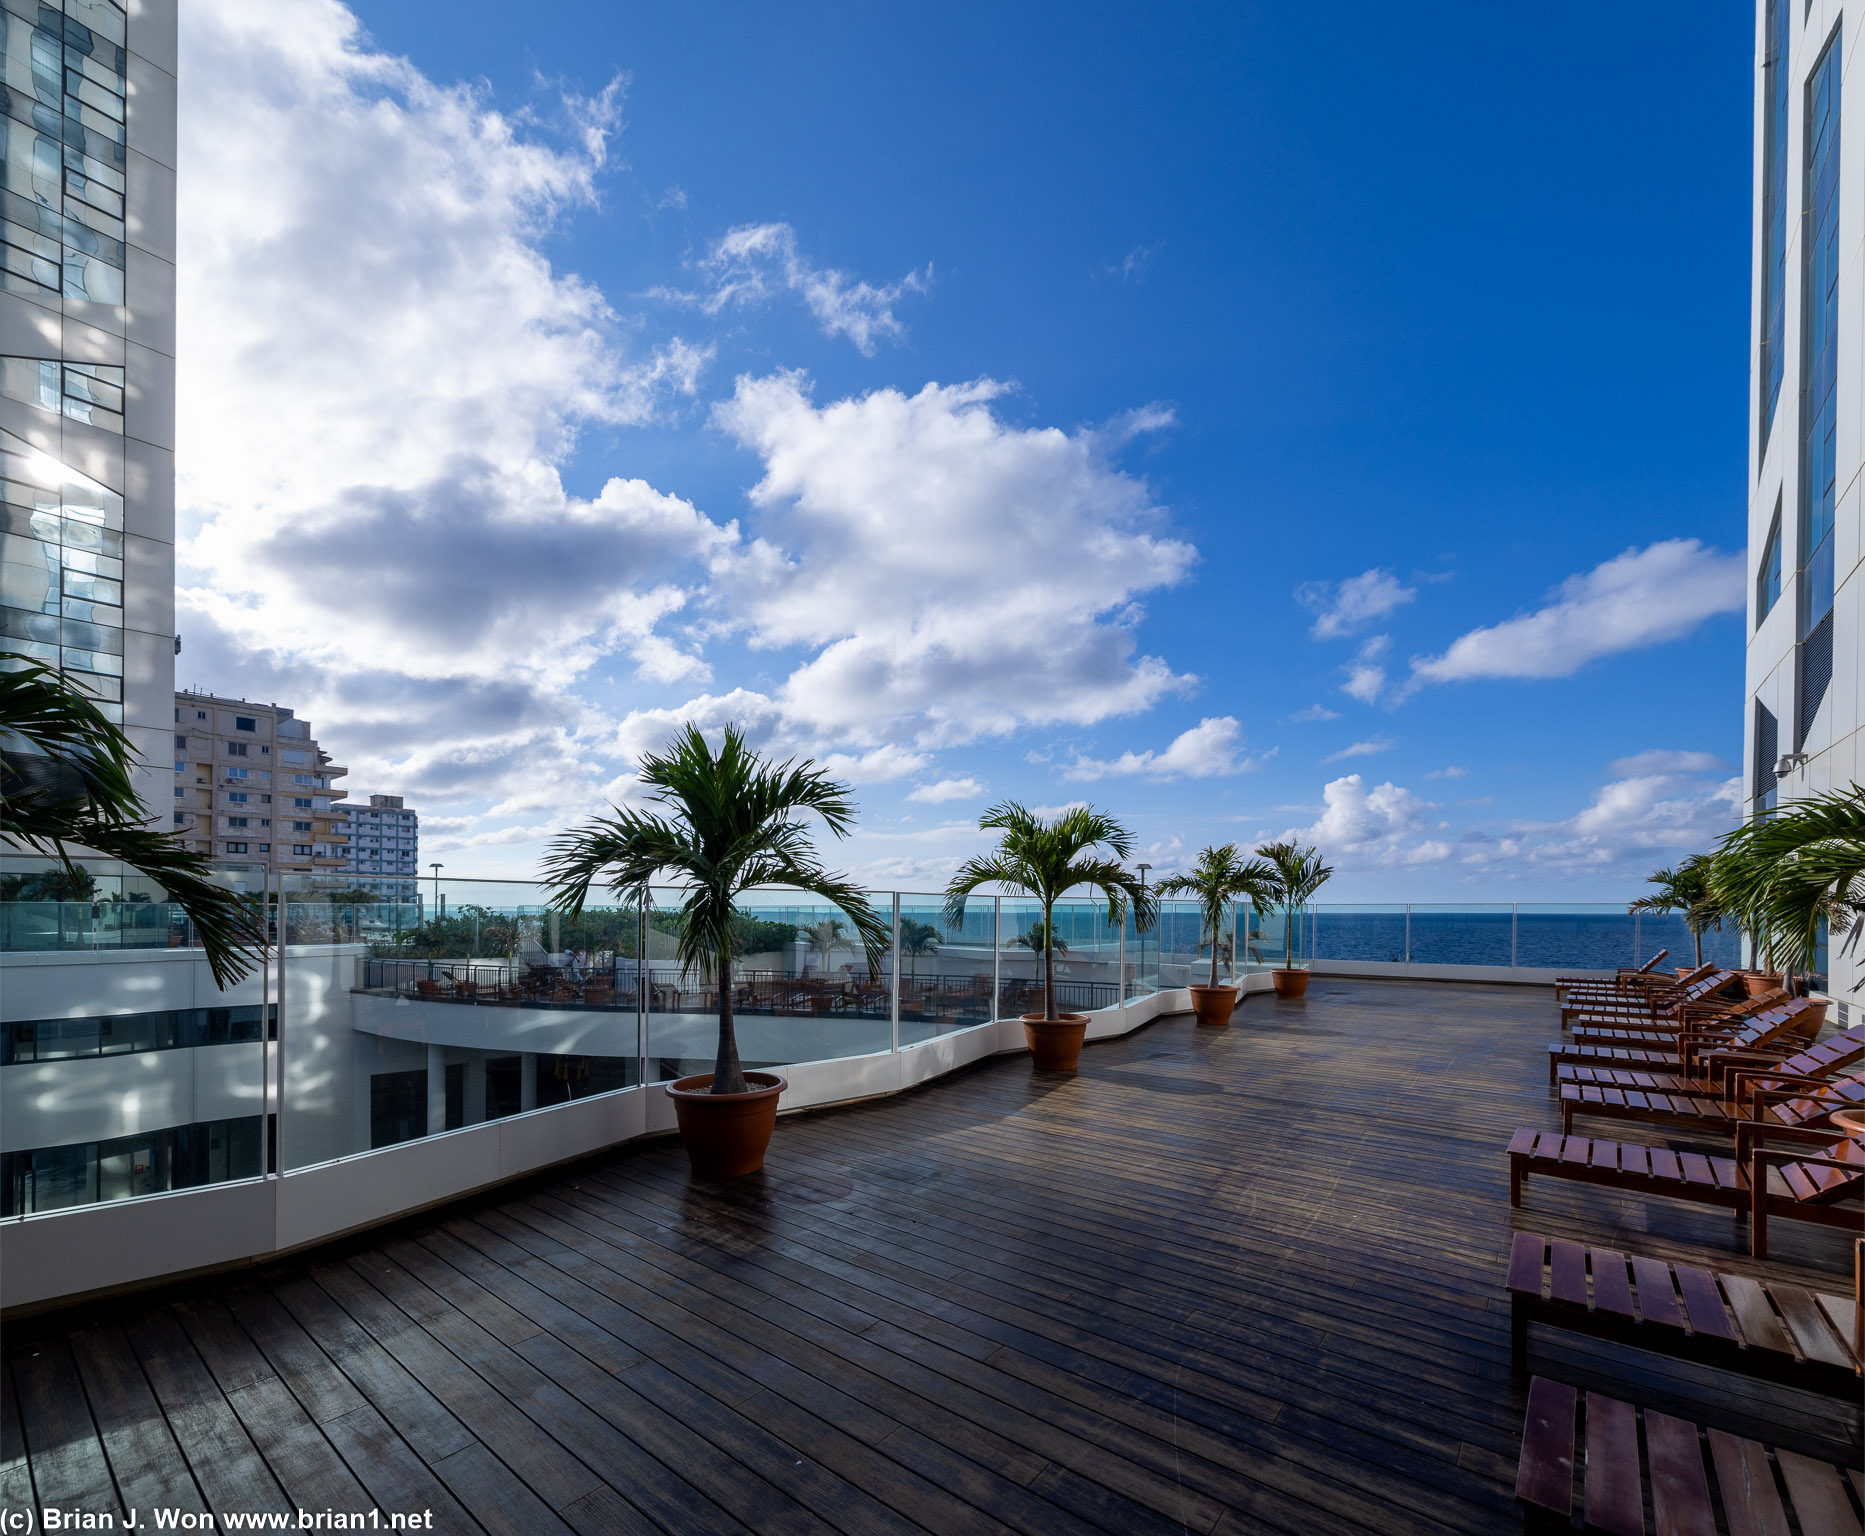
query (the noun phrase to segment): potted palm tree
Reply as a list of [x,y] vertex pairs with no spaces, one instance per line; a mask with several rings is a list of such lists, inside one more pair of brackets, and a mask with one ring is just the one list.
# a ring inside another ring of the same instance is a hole
[[1190,986],[1193,1013],[1199,1025],[1227,1025],[1237,1002],[1237,986],[1219,986],[1219,961],[1234,904],[1240,897],[1261,904],[1269,900],[1275,887],[1275,870],[1261,859],[1243,860],[1235,843],[1202,849],[1191,872],[1164,879],[1155,889],[1161,897],[1189,897],[1198,901],[1202,930],[1201,945],[1208,944],[1212,952],[1209,984]]
[[1711,858],[1710,891],[1734,913],[1772,962],[1780,963],[1791,973],[1816,971],[1822,927],[1834,937],[1849,934],[1847,948],[1856,944],[1865,919],[1865,788],[1855,782],[1848,790],[1818,794],[1757,815],[1725,837]]
[[1255,853],[1271,867],[1265,898],[1266,906],[1282,912],[1285,922],[1285,967],[1272,970],[1272,980],[1278,997],[1296,999],[1304,997],[1310,973],[1295,966],[1294,938],[1297,915],[1334,873],[1331,867],[1325,865],[1315,847],[1301,848],[1292,840],[1260,846]]
[[[1035,897],[1042,905],[1044,1012],[1021,1016],[1026,1038],[1037,1070],[1073,1070],[1078,1062],[1088,1020],[1085,1015],[1057,1013],[1054,976],[1054,905],[1066,891],[1083,885],[1106,897],[1108,924],[1124,924],[1127,903],[1131,902],[1139,930],[1150,930],[1157,910],[1156,895],[1120,865],[1133,848],[1130,834],[1111,817],[1086,806],[1072,807],[1051,820],[1039,816],[1020,803],[1009,800],[989,809],[980,820],[980,828],[1002,833],[997,849],[968,860],[957,870],[946,888],[945,923],[952,930],[963,924],[967,898],[982,885],[995,883],[1011,894]],[[1113,857],[1096,852],[1104,847]]]
[[[131,782],[136,753],[123,729],[107,719],[89,697],[45,666],[12,655],[13,669],[0,672],[0,838],[55,858],[59,865],[38,900],[88,899],[95,880],[73,857],[73,848],[119,861],[155,881],[192,924],[216,984],[224,990],[257,967],[268,937],[262,908],[219,882],[208,854],[188,851],[165,830],[152,826]],[[59,893],[60,888],[87,893],[75,898]]]
[[1696,967],[1702,967],[1702,936],[1711,928],[1721,928],[1728,911],[1712,894],[1710,883],[1711,859],[1705,855],[1696,855],[1685,859],[1673,868],[1660,868],[1647,878],[1657,890],[1628,904],[1628,913],[1680,913],[1693,939]]
[[624,902],[633,902],[655,877],[673,876],[687,882],[675,954],[685,972],[717,977],[718,1035],[714,1070],[666,1085],[694,1173],[729,1178],[762,1168],[785,1080],[776,1073],[742,1070],[734,1031],[732,965],[737,949],[734,901],[752,887],[784,884],[833,902],[854,926],[874,975],[890,942],[890,924],[882,921],[859,888],[822,868],[808,842],[802,816],[814,813],[837,839],[848,835],[855,815],[849,790],[809,762],[772,764],[750,749],[736,726],[728,726],[716,755],[696,726],[688,725],[665,753],[642,758],[639,780],[670,815],[621,809],[556,837],[544,860],[545,882],[553,889],[552,906],[573,920],[580,915],[593,884],[602,879]]

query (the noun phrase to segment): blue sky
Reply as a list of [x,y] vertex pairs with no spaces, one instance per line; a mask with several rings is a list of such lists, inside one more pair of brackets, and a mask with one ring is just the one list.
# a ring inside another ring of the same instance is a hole
[[183,0],[180,682],[296,704],[352,770],[351,788],[406,793],[449,872],[526,875],[549,831],[630,790],[632,764],[680,719],[741,719],[772,749],[829,756],[857,781],[865,821],[846,861],[878,884],[930,888],[979,841],[967,825],[989,799],[1092,800],[1122,813],[1162,868],[1209,842],[1302,831],[1335,858],[1339,899],[1612,899],[1730,822],[1740,735],[1752,18],[1735,6],[1500,15],[1491,8],[558,5],[515,20],[510,6],[280,0],[261,24],[234,0]]

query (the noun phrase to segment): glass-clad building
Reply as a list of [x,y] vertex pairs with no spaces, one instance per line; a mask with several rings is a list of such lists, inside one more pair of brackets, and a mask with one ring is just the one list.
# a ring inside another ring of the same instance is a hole
[[[1861,569],[1861,439],[1865,434],[1865,399],[1861,399],[1865,169],[1847,149],[1843,125],[1860,122],[1865,103],[1845,101],[1847,48],[1855,47],[1862,20],[1855,0],[1755,0],[1752,332],[1748,539],[1751,609],[1746,664],[1745,797],[1752,813],[1865,780],[1860,744]],[[1843,1022],[1858,1022],[1862,954],[1836,946],[1827,980]]]
[[175,652],[173,586],[175,0],[143,0],[128,9],[112,0],[0,0],[0,168],[0,487],[4,500],[0,568],[0,665],[18,666],[21,658],[52,665],[126,726],[146,765],[145,801],[167,821],[165,763]]

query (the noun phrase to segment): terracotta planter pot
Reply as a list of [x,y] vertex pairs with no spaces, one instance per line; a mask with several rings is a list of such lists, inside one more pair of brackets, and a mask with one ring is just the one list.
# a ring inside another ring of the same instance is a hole
[[1304,997],[1306,992],[1310,973],[1304,969],[1277,969],[1272,970],[1272,981],[1278,997],[1296,999]]
[[1780,973],[1751,972],[1743,972],[1743,979],[1747,994],[1751,997],[1764,995],[1770,991],[1781,986],[1782,980]]
[[1201,1026],[1228,1026],[1238,997],[1238,989],[1233,986],[1215,986],[1194,985],[1189,988],[1196,1023]]
[[709,1092],[714,1074],[693,1075],[668,1084],[665,1090],[674,1103],[682,1142],[695,1175],[727,1179],[760,1171],[773,1131],[779,1096],[788,1087],[785,1078],[773,1073],[749,1070],[743,1074],[750,1087],[745,1093],[715,1095]]
[[1022,1019],[1026,1041],[1032,1054],[1034,1069],[1041,1071],[1072,1071],[1077,1068],[1088,1022],[1085,1014],[1062,1014],[1054,1021],[1046,1020],[1042,1014],[1023,1014]]

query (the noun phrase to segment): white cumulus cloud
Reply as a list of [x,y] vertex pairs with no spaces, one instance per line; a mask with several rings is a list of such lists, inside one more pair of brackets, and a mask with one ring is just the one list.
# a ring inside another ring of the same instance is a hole
[[1061,773],[1066,780],[1092,781],[1106,777],[1142,775],[1157,779],[1184,777],[1201,778],[1245,772],[1256,764],[1238,756],[1244,743],[1239,722],[1233,717],[1208,717],[1178,736],[1162,751],[1127,752],[1112,760],[1098,760],[1080,756]]
[[1390,648],[1390,637],[1384,634],[1370,637],[1360,645],[1352,662],[1346,667],[1347,681],[1340,686],[1342,692],[1362,703],[1373,704],[1386,684],[1387,674],[1380,660]]
[[933,783],[919,785],[905,797],[911,802],[929,804],[940,804],[955,801],[982,798],[986,786],[978,779],[967,776],[939,780]]
[[908,294],[923,294],[930,288],[931,272],[911,272],[895,284],[875,286],[832,268],[818,268],[802,254],[794,228],[786,222],[769,222],[736,226],[716,241],[698,265],[708,287],[688,293],[664,288],[653,290],[654,297],[693,305],[714,316],[730,307],[756,305],[786,291],[801,298],[826,335],[844,335],[865,355],[874,355],[877,339],[902,340],[906,332],[894,309]]
[[1495,625],[1475,629],[1458,638],[1443,654],[1413,660],[1410,686],[1485,678],[1556,678],[1570,675],[1592,660],[1681,638],[1713,615],[1742,611],[1744,604],[1744,557],[1707,548],[1696,539],[1672,539],[1623,553],[1563,582],[1546,606]]
[[1449,855],[1449,845],[1433,840],[1408,844],[1405,839],[1434,826],[1428,814],[1438,807],[1408,790],[1389,781],[1369,788],[1361,775],[1353,774],[1330,781],[1323,787],[1323,814],[1310,826],[1285,830],[1283,837],[1314,845],[1331,861],[1339,858],[1350,865],[1434,862]]
[[1309,582],[1296,589],[1298,601],[1318,614],[1311,631],[1314,637],[1324,639],[1344,636],[1412,601],[1416,596],[1416,588],[1405,586],[1391,571],[1375,568],[1339,582]]
[[1135,655],[1139,596],[1182,579],[1197,557],[1190,545],[1170,537],[1145,485],[1109,463],[1094,433],[1007,426],[989,408],[1004,388],[987,380],[960,386],[929,384],[911,397],[889,388],[818,407],[799,375],[739,379],[733,397],[715,411],[719,424],[762,457],[765,471],[750,497],[763,514],[758,537],[713,565],[720,619],[761,649],[799,648],[809,653],[774,695],[791,726],[863,744],[911,730],[920,745],[956,743],[1030,724],[1084,724],[1139,710],[1190,684],[1158,657]]

